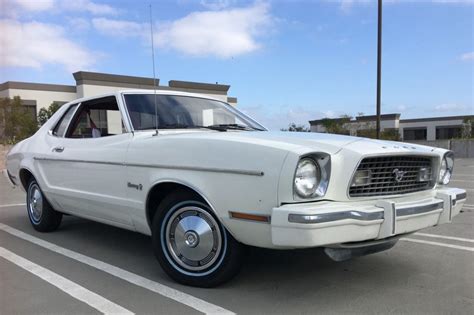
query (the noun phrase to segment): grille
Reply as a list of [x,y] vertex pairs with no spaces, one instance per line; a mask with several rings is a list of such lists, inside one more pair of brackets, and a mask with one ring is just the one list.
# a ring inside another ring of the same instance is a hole
[[[430,157],[414,156],[387,156],[385,157],[372,157],[363,159],[357,170],[360,171],[365,171],[370,173],[370,182],[362,186],[352,186],[354,178],[351,181],[351,186],[349,190],[350,197],[373,196],[377,196],[401,194],[420,191],[430,189],[434,184],[432,172],[432,161]],[[421,169],[428,174],[431,180],[427,181],[420,181],[419,178]],[[403,172],[403,176],[396,179],[397,171]]]

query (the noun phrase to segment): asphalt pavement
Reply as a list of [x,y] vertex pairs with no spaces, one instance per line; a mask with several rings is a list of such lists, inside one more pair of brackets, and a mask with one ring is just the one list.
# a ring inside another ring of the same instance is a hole
[[449,186],[467,189],[468,198],[461,214],[451,223],[424,230],[401,241],[391,250],[339,263],[331,261],[320,249],[281,251],[250,248],[242,272],[232,281],[214,289],[192,288],[176,284],[166,276],[153,256],[150,237],[71,216],[65,216],[59,230],[52,233],[38,233],[31,226],[27,218],[24,193],[18,189],[12,190],[2,175],[0,179],[0,314],[94,314],[98,313],[175,314],[218,313],[268,314],[361,313],[368,314],[393,313],[474,314],[474,159],[460,159],[456,161],[454,178]]

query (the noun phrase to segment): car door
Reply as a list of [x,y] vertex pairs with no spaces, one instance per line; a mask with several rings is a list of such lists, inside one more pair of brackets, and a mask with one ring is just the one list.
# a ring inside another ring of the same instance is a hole
[[47,158],[41,161],[41,168],[48,182],[48,188],[54,200],[64,212],[70,213],[124,227],[132,227],[129,213],[126,206],[125,189],[126,185],[124,160],[132,135],[124,126],[115,95],[83,102],[78,107],[63,134],[57,133],[62,129],[61,122],[57,125],[58,130],[50,133],[48,141],[51,148]]

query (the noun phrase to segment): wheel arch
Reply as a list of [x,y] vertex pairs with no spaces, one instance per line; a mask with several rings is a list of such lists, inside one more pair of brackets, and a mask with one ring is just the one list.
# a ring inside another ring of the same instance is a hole
[[28,184],[32,177],[33,178],[37,179],[36,178],[33,174],[33,173],[30,169],[23,167],[19,169],[19,176],[21,184],[24,190],[26,191],[28,187]]
[[148,225],[151,229],[154,215],[156,215],[156,210],[158,206],[164,198],[172,192],[176,190],[181,189],[189,191],[197,195],[202,201],[206,203],[217,218],[220,221],[216,211],[212,204],[202,191],[190,184],[179,180],[171,179],[165,179],[167,180],[162,180],[153,184],[149,190],[147,194],[145,207],[146,213],[146,217]]

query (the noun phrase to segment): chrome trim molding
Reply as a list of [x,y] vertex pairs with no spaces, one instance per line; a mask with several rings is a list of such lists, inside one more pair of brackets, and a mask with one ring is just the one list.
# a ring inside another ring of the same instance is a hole
[[312,224],[317,223],[323,223],[335,221],[348,219],[352,219],[362,221],[370,221],[383,219],[384,217],[383,211],[371,212],[372,213],[353,210],[338,212],[331,213],[313,214],[288,214],[288,221],[294,223],[308,223]]
[[456,200],[460,200],[468,198],[467,197],[467,193],[465,192],[463,193],[456,194]]
[[439,209],[443,209],[443,201],[431,204],[422,206],[417,206],[397,209],[397,216],[405,216],[424,213],[433,211]]
[[220,173],[225,173],[241,175],[256,176],[264,176],[264,172],[262,171],[232,169],[210,168],[194,166],[179,166],[156,164],[147,164],[125,163],[115,162],[86,160],[72,159],[47,158],[43,157],[34,157],[34,160],[43,161],[67,162],[74,163],[100,164],[103,165],[112,165],[130,167],[158,168],[164,169],[183,170]]
[[[370,212],[365,212],[353,210],[344,211],[331,213],[311,214],[288,214],[288,221],[294,223],[314,224],[319,223],[323,223],[349,219],[364,221],[372,221],[384,219],[384,211]],[[443,201],[432,204],[402,208],[393,209],[393,223],[392,230],[395,231],[395,226],[396,218],[410,215],[427,213],[439,209],[443,209]]]

